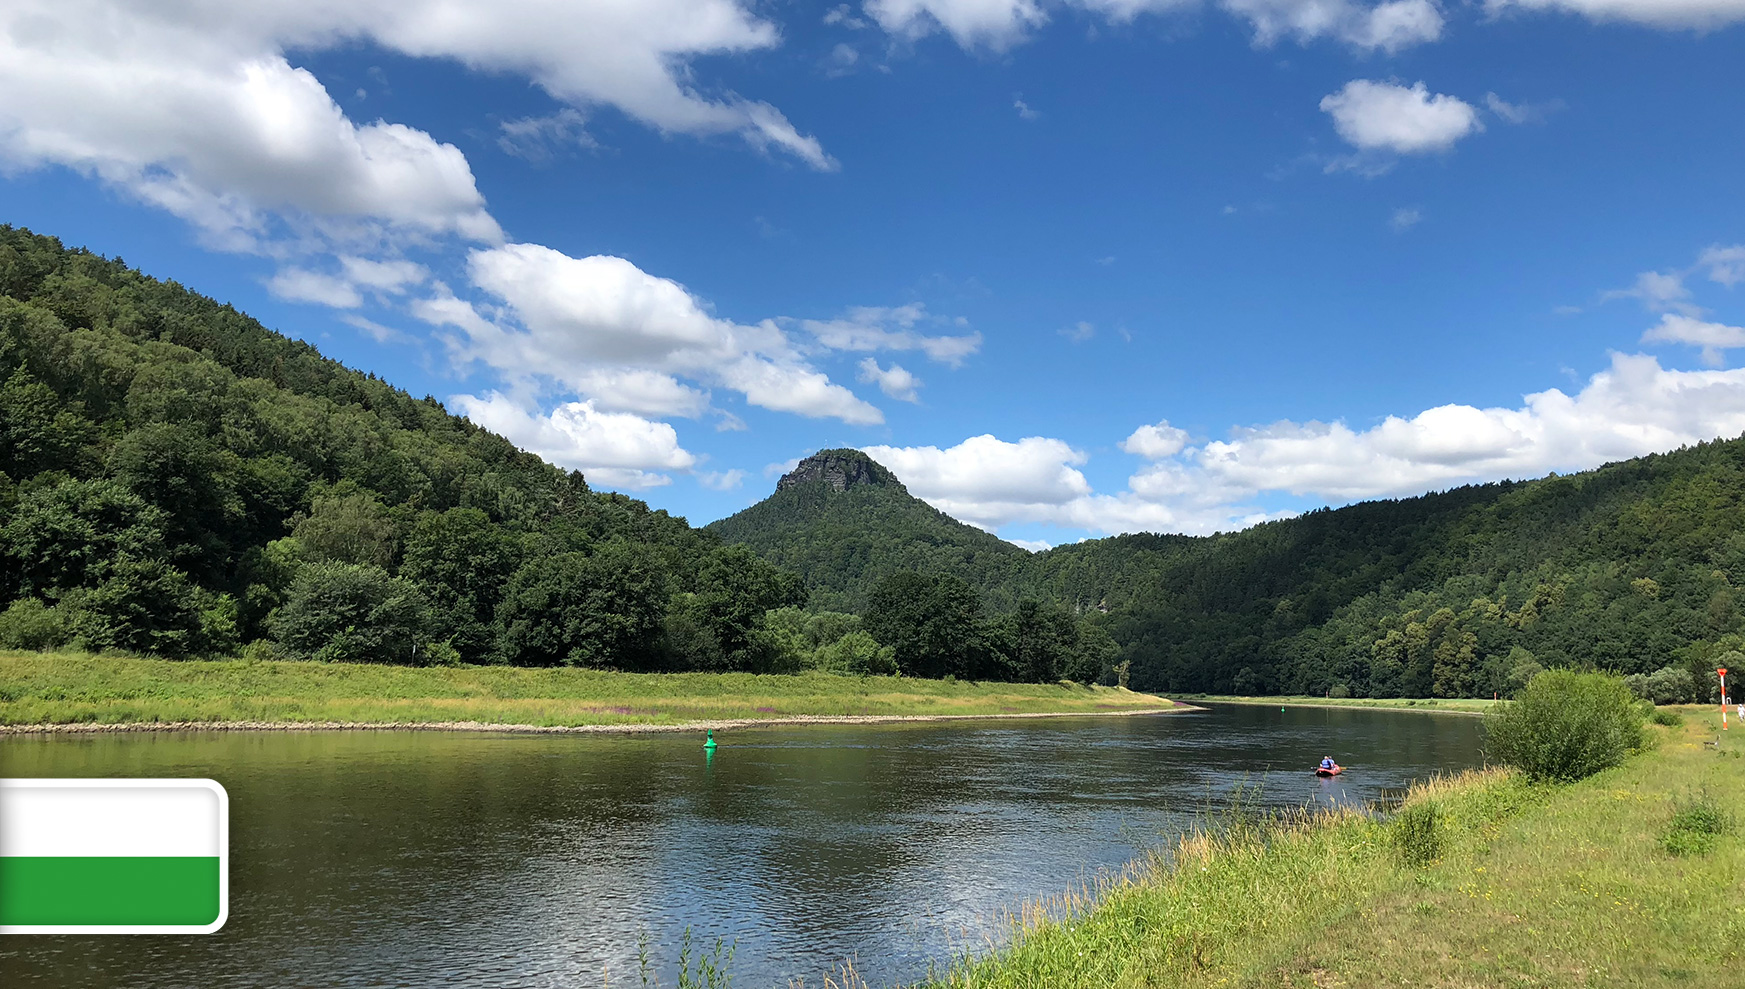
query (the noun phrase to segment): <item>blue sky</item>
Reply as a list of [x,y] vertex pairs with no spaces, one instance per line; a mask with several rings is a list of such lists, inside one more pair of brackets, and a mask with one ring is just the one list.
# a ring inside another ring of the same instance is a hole
[[428,393],[555,461],[702,524],[761,499],[784,464],[822,446],[864,447],[946,512],[1033,545],[1132,530],[1208,532],[1325,504],[1575,469],[1745,430],[1745,223],[1745,0],[1522,0],[1465,5],[1419,0],[878,0],[848,5],[722,0],[443,0],[132,4],[111,0],[19,0],[0,12],[0,217],[174,278],[417,394]]

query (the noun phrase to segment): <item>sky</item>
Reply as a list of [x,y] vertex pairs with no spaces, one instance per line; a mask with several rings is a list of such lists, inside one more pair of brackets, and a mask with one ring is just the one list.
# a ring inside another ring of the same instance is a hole
[[760,500],[795,460],[825,446],[863,448],[941,510],[1032,548],[1131,530],[1210,533],[1323,506],[1576,469],[1745,432],[1745,118],[1745,0],[874,0],[845,4],[768,0],[8,0],[0,6],[0,222],[29,227],[191,287],[493,430],[556,463],[702,525]]

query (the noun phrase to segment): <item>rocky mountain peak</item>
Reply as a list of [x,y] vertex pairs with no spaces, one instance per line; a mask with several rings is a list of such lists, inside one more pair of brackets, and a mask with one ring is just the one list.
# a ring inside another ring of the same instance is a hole
[[782,476],[775,487],[778,492],[809,483],[820,482],[839,492],[862,485],[903,487],[896,477],[861,451],[850,449],[835,449],[821,451],[800,461],[792,471]]

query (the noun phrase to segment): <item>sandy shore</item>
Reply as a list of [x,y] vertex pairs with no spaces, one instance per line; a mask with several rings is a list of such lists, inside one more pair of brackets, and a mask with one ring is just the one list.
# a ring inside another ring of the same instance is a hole
[[973,720],[999,720],[1156,715],[1205,709],[1177,702],[1173,707],[1131,710],[959,715],[804,715],[768,718],[699,720],[672,724],[625,723],[570,726],[546,726],[471,722],[415,722],[393,723],[346,722],[276,722],[254,721],[211,722],[140,722],[109,724],[70,723],[62,724],[0,725],[0,735],[73,734],[128,732],[225,731],[436,731],[541,734],[627,734],[666,733],[809,724],[857,724]]

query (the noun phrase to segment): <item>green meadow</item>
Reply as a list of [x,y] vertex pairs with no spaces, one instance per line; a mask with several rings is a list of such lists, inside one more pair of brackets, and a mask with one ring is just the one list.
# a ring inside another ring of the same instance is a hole
[[150,722],[356,723],[385,724],[476,722],[541,726],[670,725],[699,721],[827,716],[934,716],[1105,713],[1169,708],[1170,700],[1116,688],[806,674],[620,673],[585,669],[488,666],[422,667],[265,660],[164,660],[88,654],[0,652],[0,725],[119,724]]

